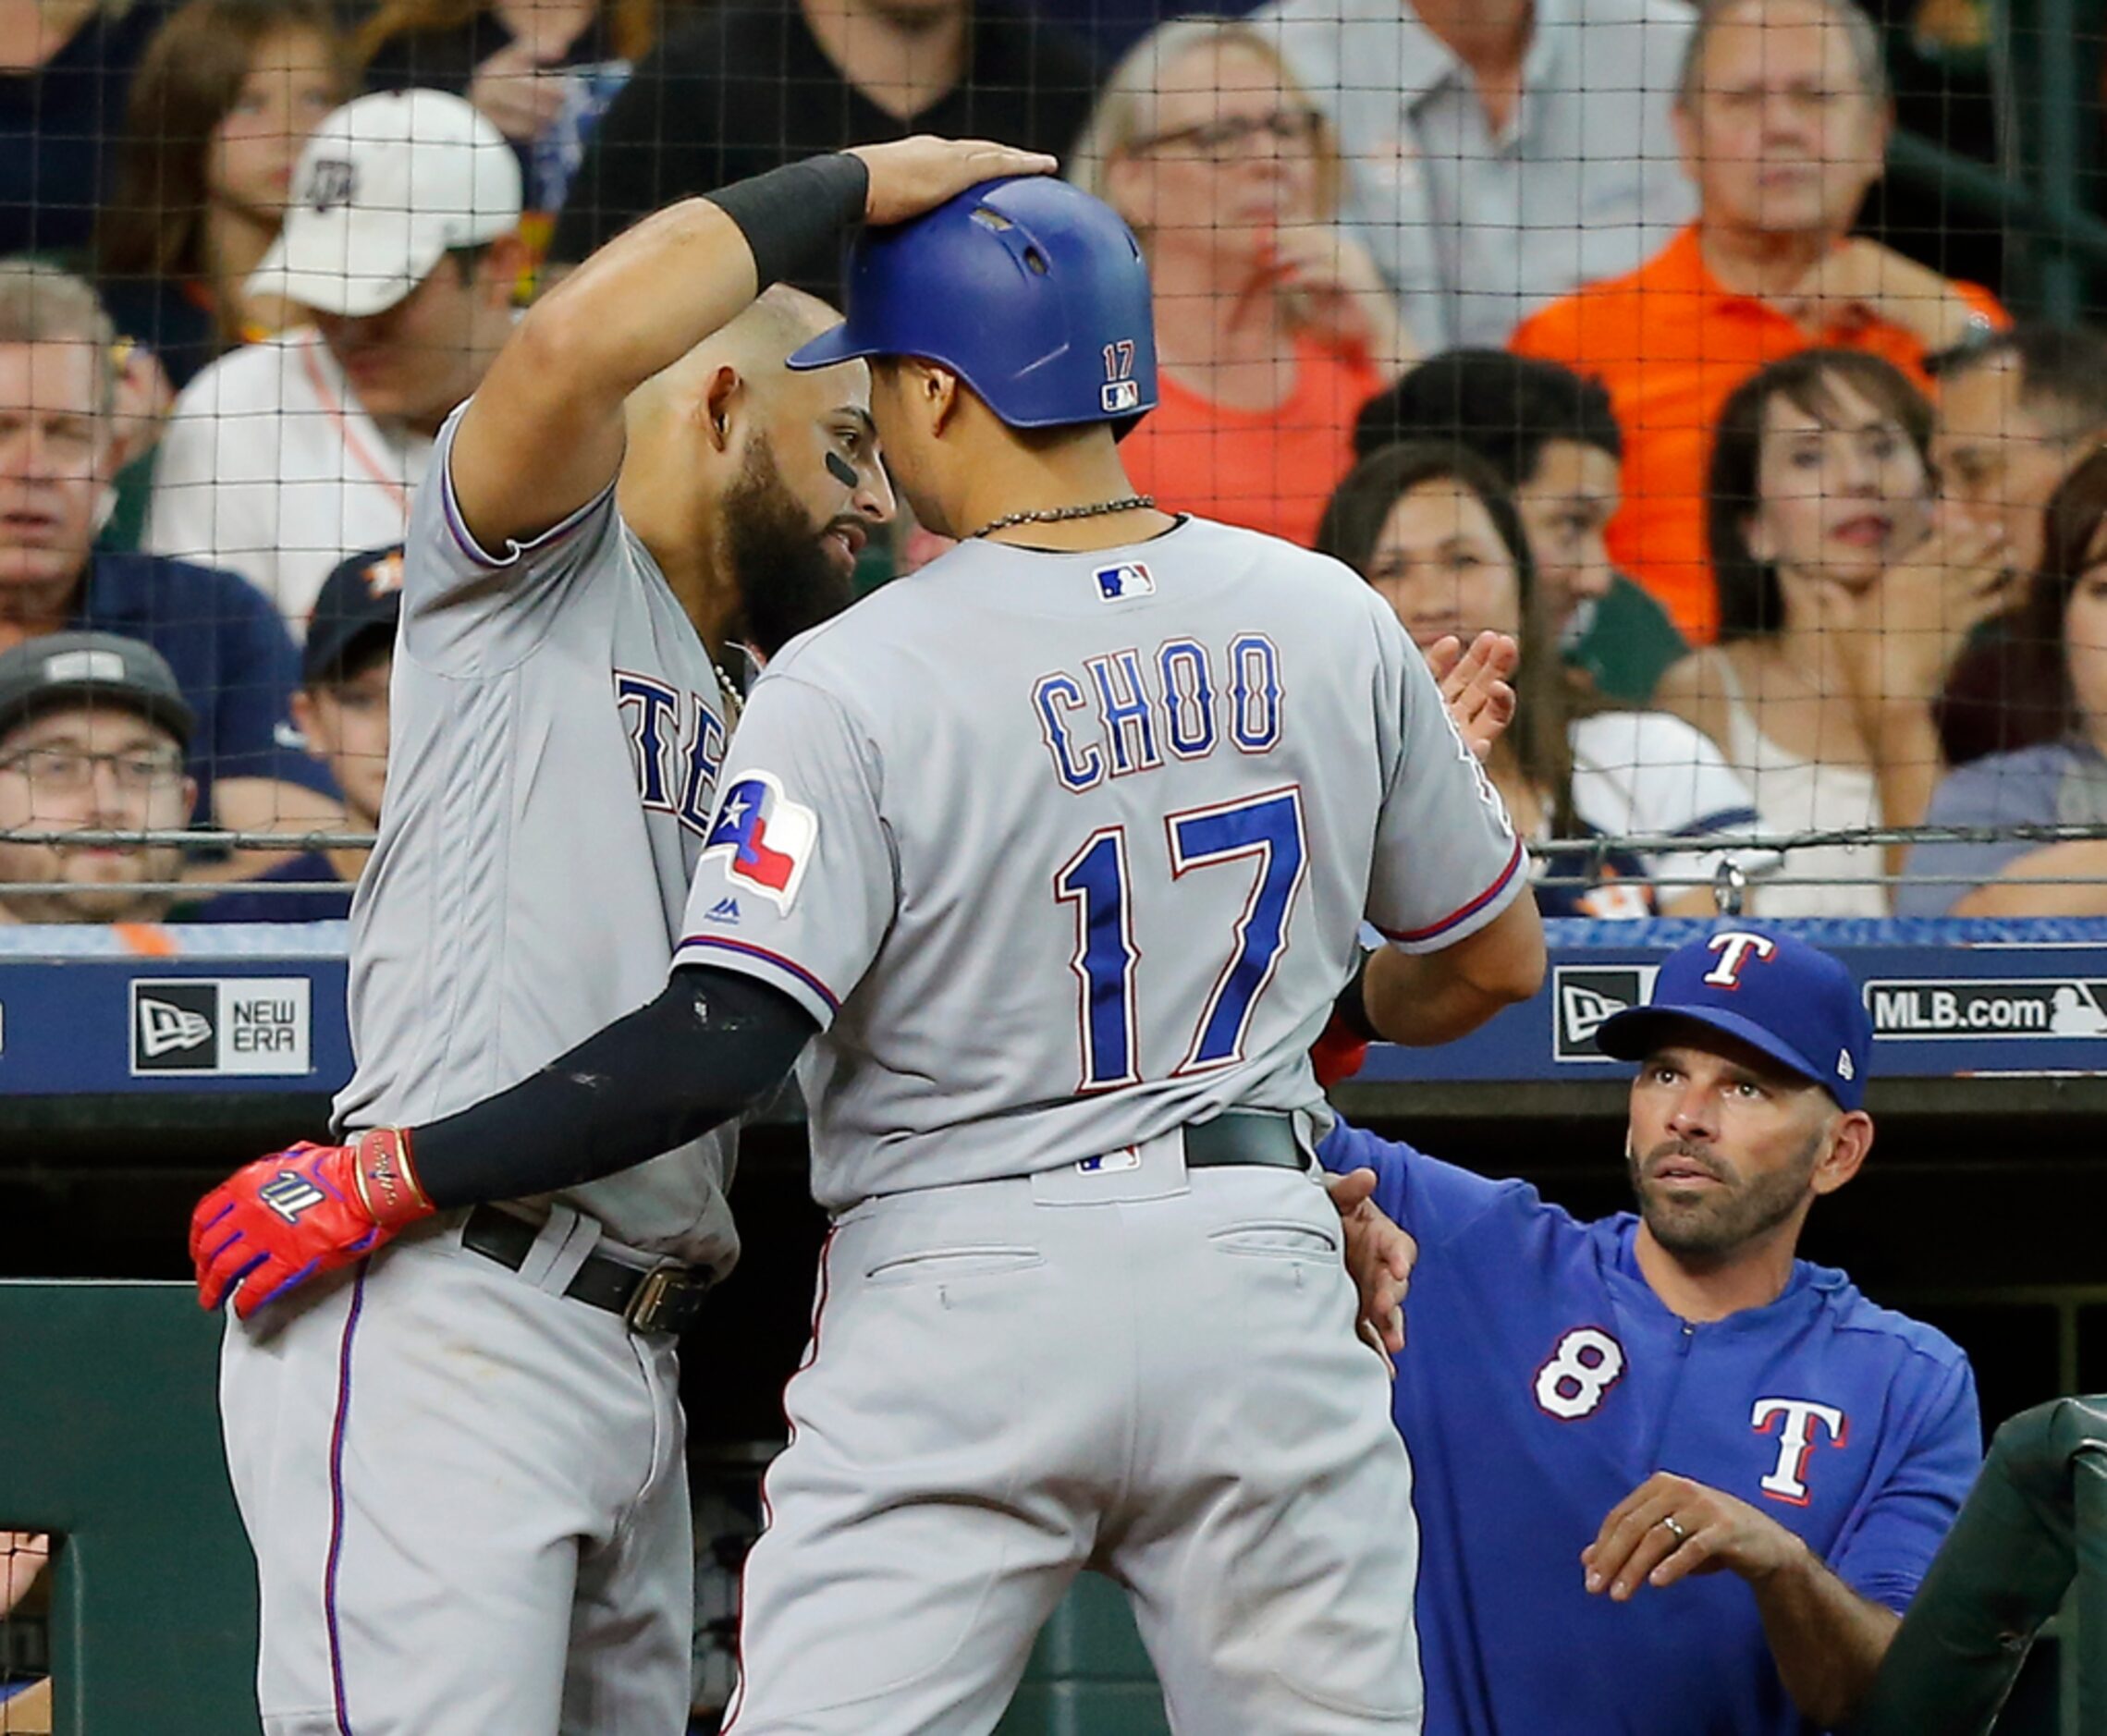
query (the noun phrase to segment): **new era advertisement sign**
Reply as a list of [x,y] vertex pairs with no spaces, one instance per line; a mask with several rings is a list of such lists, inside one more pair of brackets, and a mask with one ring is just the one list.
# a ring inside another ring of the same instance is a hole
[[1864,988],[1875,1038],[1924,1040],[2080,1038],[2107,1039],[2107,982],[2064,978],[2009,980],[1960,978],[1868,981]]
[[134,980],[130,985],[130,1070],[134,1075],[303,1076],[311,1070],[310,982],[304,978],[247,978]]
[[1615,1014],[1646,1002],[1659,970],[1656,965],[1559,965],[1553,968],[1554,1057],[1561,1062],[1608,1061],[1595,1041],[1601,1025]]

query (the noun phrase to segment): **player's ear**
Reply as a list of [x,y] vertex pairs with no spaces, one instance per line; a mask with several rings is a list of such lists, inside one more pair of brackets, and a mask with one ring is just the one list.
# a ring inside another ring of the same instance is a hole
[[931,433],[941,435],[955,414],[959,405],[959,378],[952,371],[938,366],[925,364],[922,392],[931,413]]
[[1856,1175],[1872,1146],[1874,1123],[1865,1111],[1843,1112],[1830,1136],[1826,1152],[1818,1161],[1810,1182],[1816,1195],[1830,1194]]
[[704,436],[717,452],[729,451],[732,444],[732,424],[743,396],[744,383],[737,369],[724,362],[711,371],[697,405]]

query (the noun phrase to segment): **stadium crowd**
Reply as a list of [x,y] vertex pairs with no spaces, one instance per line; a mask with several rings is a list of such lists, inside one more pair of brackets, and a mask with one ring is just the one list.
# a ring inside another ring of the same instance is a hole
[[[1487,776],[1530,842],[1543,914],[1610,920],[1711,914],[1726,881],[1754,916],[2107,915],[2107,841],[1823,842],[1780,850],[1781,835],[2107,824],[2107,337],[2008,315],[1995,287],[1946,275],[1935,250],[1863,233],[1895,118],[1891,31],[1844,0],[1273,0],[1246,15],[1159,19],[1064,0],[387,0],[354,17],[323,0],[0,0],[0,924],[306,922],[344,918],[384,806],[402,537],[443,423],[477,387],[533,295],[646,212],[809,153],[917,131],[995,136],[1049,152],[1134,228],[1153,275],[1163,401],[1121,449],[1133,483],[1166,507],[1243,524],[1329,554],[1366,580],[1440,670],[1487,630],[1516,642],[1512,721],[1481,744]],[[1726,1340],[1782,1305],[1828,1320],[1880,1312],[1794,1253],[1811,1198],[1850,1180],[1872,1137],[1857,1090],[1778,1055],[1646,1040],[1635,1132],[1755,1173],[1816,1129],[1829,1168],[1769,1222],[1729,1224],[1770,1277],[1695,1302],[1659,1231],[1576,1227],[1536,1200],[1341,1128],[1427,1249],[1490,1233],[1560,1243],[1678,1357],[1692,1317]],[[1869,1620],[1871,1667],[1972,1470],[1976,1418],[1965,1363],[1889,1323],[1898,1381],[1927,1385],[1848,1595],[1794,1621]],[[1688,1518],[1733,1532],[1721,1562],[1754,1584],[1793,1560],[1803,1526],[1716,1500]],[[1820,1677],[1823,1651],[1766,1606],[1744,1651],[1778,1661],[1800,1707],[1847,1705]],[[863,589],[909,575],[940,545],[905,509],[852,538]],[[1710,1128],[1689,1070],[1799,1106],[1771,1128]],[[1793,1487],[1822,1408],[1779,1413],[1774,1478]],[[1541,1410],[1608,1389],[1580,1344]],[[1478,1263],[1434,1264],[1465,1326]],[[1598,1544],[1623,1602],[1648,1574],[1612,1555],[1613,1511]],[[803,618],[743,624],[753,659]],[[1671,1633],[1664,1656],[1712,1661]]]
[[[0,186],[0,647],[79,669],[73,635],[115,636],[125,680],[26,677],[0,726],[0,803],[11,832],[171,823],[200,828],[185,849],[0,843],[0,921],[297,919],[340,913],[362,851],[227,851],[212,831],[361,836],[375,824],[386,748],[386,664],[316,625],[362,583],[380,595],[439,423],[474,386],[532,292],[644,211],[811,152],[913,130],[994,134],[1050,151],[1135,227],[1156,285],[1163,402],[1123,449],[1136,484],[1164,503],[1326,548],[1382,590],[1424,647],[1490,628],[1519,638],[1520,722],[1490,770],[1533,842],[1545,912],[1612,918],[1710,911],[1712,875],[1731,868],[1763,915],[2107,911],[2095,845],[1756,848],[1729,840],[1935,825],[2099,820],[2107,808],[2089,622],[2101,490],[2081,463],[2107,428],[2107,344],[2089,331],[2008,320],[1995,294],[1859,231],[1893,124],[1890,31],[1847,0],[1278,0],[1247,16],[1151,21],[1034,15],[1006,0],[788,0],[674,10],[637,0],[391,0],[350,20],[316,0],[28,0],[1,11],[0,134],[13,140]],[[118,762],[54,758],[67,716],[152,714],[165,672],[182,699],[173,782],[123,789]],[[936,545],[903,517],[864,551],[860,585],[913,569]],[[129,902],[73,882],[159,886]]]

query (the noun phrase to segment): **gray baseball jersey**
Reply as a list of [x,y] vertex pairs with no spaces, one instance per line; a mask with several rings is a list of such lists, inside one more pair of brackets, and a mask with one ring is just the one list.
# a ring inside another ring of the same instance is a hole
[[[353,901],[349,1010],[357,1070],[335,1103],[339,1128],[429,1122],[507,1087],[655,995],[662,985],[691,873],[704,833],[728,735],[714,669],[696,632],[608,492],[537,539],[497,556],[476,546],[454,505],[447,467],[455,422],[447,422],[411,515],[392,687],[389,776],[377,846]],[[726,1202],[736,1136],[730,1129],[560,1196],[630,1246],[726,1269],[737,1256],[737,1238]]]
[[758,684],[731,752],[675,960],[743,971],[789,993],[825,1028],[804,1060],[816,1198],[836,1210],[872,1195],[1022,1175],[1134,1144],[1232,1106],[1298,1112],[1319,1101],[1306,1056],[1352,964],[1362,915],[1412,950],[1450,945],[1492,919],[1523,886],[1522,854],[1502,807],[1457,735],[1426,668],[1387,606],[1343,566],[1275,540],[1204,520],[1188,520],[1146,544],[1072,555],[970,542],[786,648]]

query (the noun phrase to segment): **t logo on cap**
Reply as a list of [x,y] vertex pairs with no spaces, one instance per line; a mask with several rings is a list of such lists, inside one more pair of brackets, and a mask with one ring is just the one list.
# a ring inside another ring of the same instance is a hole
[[1708,943],[1709,949],[1720,955],[1718,961],[1704,974],[1702,981],[1707,984],[1730,990],[1739,989],[1743,968],[1752,956],[1759,961],[1769,961],[1777,948],[1768,936],[1748,932],[1732,931],[1711,936]]

